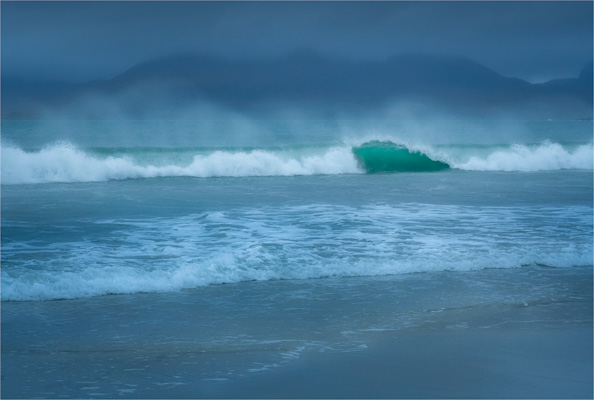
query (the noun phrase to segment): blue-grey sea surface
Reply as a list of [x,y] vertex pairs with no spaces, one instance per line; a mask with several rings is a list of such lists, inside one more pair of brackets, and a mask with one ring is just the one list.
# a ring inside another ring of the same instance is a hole
[[[593,222],[592,121],[447,122],[433,124],[297,121],[222,122],[112,121],[57,121],[2,121],[2,393],[4,397],[190,397],[198,382],[225,382],[284,367],[308,352],[364,352],[372,344],[368,332],[410,329],[514,329],[574,326],[591,330],[580,339],[590,343],[583,356],[567,360],[559,366],[591,365]],[[591,380],[579,378],[586,389],[576,392],[551,391],[559,398],[567,394],[591,395]],[[82,361],[70,358],[83,353],[91,356],[93,368],[67,368]],[[158,370],[154,354],[162,354],[170,372]],[[195,395],[218,397],[217,391],[203,391]],[[377,396],[399,397],[396,389]],[[122,377],[114,381],[113,369]]]

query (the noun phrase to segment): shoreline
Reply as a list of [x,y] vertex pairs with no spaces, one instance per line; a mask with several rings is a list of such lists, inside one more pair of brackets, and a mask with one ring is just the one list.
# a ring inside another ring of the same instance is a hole
[[296,281],[250,282],[159,294],[119,295],[64,301],[2,303],[2,398],[440,398],[587,398],[592,396],[592,267],[556,268],[532,267],[519,269],[446,272],[359,278],[332,278]]

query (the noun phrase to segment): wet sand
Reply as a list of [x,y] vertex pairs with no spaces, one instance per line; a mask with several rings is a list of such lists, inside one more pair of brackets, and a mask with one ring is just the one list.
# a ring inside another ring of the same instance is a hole
[[364,278],[334,278],[298,281],[250,282],[234,285],[220,285],[173,293],[122,295],[63,301],[2,303],[2,398],[592,398],[592,268],[561,269],[532,267],[513,270],[486,270],[464,273],[440,273]]
[[332,353],[309,355],[282,370],[275,370],[270,373],[211,391],[210,396],[285,398],[534,398],[592,398],[592,329],[587,327],[564,327],[549,330],[529,329],[468,330],[395,333],[379,333],[367,351],[353,353]]

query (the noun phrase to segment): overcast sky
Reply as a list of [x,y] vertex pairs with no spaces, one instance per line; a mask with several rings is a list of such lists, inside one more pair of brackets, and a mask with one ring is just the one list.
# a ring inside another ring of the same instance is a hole
[[593,34],[593,5],[592,1],[499,2],[240,2],[15,2],[1,1],[2,74],[79,81],[110,78],[143,61],[159,56],[189,52],[215,53],[237,58],[272,57],[298,50],[313,49],[322,53],[354,59],[380,59],[402,53],[437,53],[469,57],[507,76],[514,76],[533,81],[544,81],[552,78],[576,76],[585,63],[592,60]]

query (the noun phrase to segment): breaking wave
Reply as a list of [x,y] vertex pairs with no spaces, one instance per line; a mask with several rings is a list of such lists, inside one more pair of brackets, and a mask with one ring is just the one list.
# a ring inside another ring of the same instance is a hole
[[[80,149],[68,143],[62,143],[34,152],[27,152],[19,148],[3,148],[2,167],[2,181],[8,184],[58,182],[85,182],[121,179],[185,176],[189,177],[258,176],[281,176],[352,173],[361,172],[348,148],[332,147],[322,152],[305,152],[298,154],[281,150],[263,149],[241,150],[216,150],[208,152],[203,149],[120,149],[116,151],[101,149],[97,151]],[[150,155],[157,155],[156,159],[150,159]]]
[[429,172],[447,169],[450,167],[447,163],[439,160],[435,160],[420,151],[411,150],[404,146],[388,141],[371,141],[357,147],[353,147],[353,152],[356,157],[365,171],[370,173],[383,172]]
[[[3,301],[37,301],[144,292],[167,292],[216,284],[285,279],[395,275],[421,272],[468,271],[492,268],[517,268],[527,265],[543,265],[560,268],[592,265],[592,208],[575,206],[554,208],[524,207],[484,207],[402,204],[398,206],[374,205],[360,207],[315,204],[304,206],[266,207],[207,212],[179,217],[96,220],[90,228],[110,232],[109,240],[93,241],[82,238],[71,241],[46,243],[37,241],[3,243],[3,265],[1,297]],[[534,231],[534,223],[541,227]]]
[[481,171],[537,171],[571,169],[580,169],[593,170],[593,148],[592,143],[578,146],[572,149],[563,147],[562,145],[557,143],[546,142],[537,146],[517,145],[513,145],[508,148],[495,151],[484,157],[473,156],[467,161],[455,164],[458,169]]
[[2,184],[28,184],[58,182],[87,182],[123,179],[184,176],[188,177],[261,176],[328,175],[341,174],[391,172],[427,172],[455,169],[479,171],[538,171],[568,169],[593,170],[593,143],[577,145],[564,145],[548,142],[532,145],[488,146],[405,146],[394,142],[373,140],[360,144],[352,145],[346,144],[244,149],[226,148],[219,149],[195,148],[79,148],[69,143],[58,143],[41,149],[27,150],[10,145],[2,147]]

